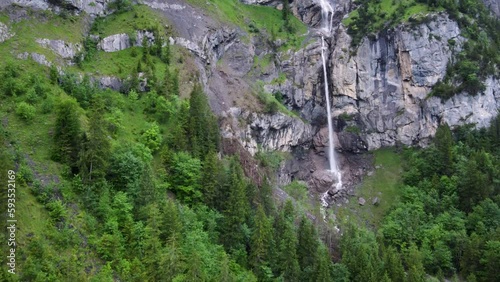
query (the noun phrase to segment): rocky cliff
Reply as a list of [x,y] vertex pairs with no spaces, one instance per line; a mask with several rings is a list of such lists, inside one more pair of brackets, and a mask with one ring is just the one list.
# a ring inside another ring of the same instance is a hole
[[[159,0],[143,0],[144,4],[161,12],[171,23],[176,35],[170,38],[170,43],[182,46],[193,53],[205,89],[213,109],[222,119],[221,131],[224,138],[237,142],[252,155],[260,149],[292,152],[294,157],[283,165],[278,176],[280,183],[285,184],[294,179],[306,180],[314,186],[314,172],[327,168],[325,152],[327,144],[325,97],[323,82],[320,42],[315,29],[321,20],[319,4],[312,0],[292,1],[291,7],[294,14],[310,27],[301,48],[285,50],[279,40],[275,40],[267,33],[249,35],[240,27],[216,20],[202,10],[182,0],[163,1]],[[404,145],[427,146],[439,125],[446,122],[452,127],[468,123],[483,127],[496,115],[500,106],[500,84],[497,77],[489,77],[484,81],[487,90],[475,96],[461,93],[445,101],[436,97],[428,97],[432,86],[445,76],[447,65],[461,49],[465,41],[457,24],[445,13],[429,14],[423,20],[401,24],[363,39],[355,50],[351,45],[351,40],[340,20],[352,9],[352,1],[336,1],[333,5],[333,32],[327,37],[328,81],[333,99],[333,114],[335,126],[335,144],[347,184],[355,182],[365,171],[367,165],[354,154],[387,146]],[[282,96],[286,107],[301,117],[288,113],[267,113],[262,110],[262,102],[256,97],[256,93],[269,95],[274,93]],[[100,39],[99,48],[110,53],[133,46],[128,34],[118,34]],[[64,58],[70,58],[82,47],[57,40],[38,39],[39,44],[54,51]],[[78,10],[96,15],[104,13],[108,1],[95,2],[68,0],[67,4]],[[45,1],[3,0],[0,6],[12,3],[42,9],[58,9]],[[243,3],[268,5],[281,9],[280,1],[266,0],[244,0]],[[114,87],[121,83],[112,77],[107,77],[99,82],[102,87]],[[7,26],[0,24],[0,42],[12,36]],[[137,30],[135,44],[145,35],[151,43],[154,39],[151,33]],[[256,66],[259,60],[267,60],[266,65]],[[37,58],[40,63],[47,64],[46,58]]]
[[[319,39],[314,30],[320,19],[320,9],[315,1],[294,1],[290,4],[295,15],[311,27],[310,32],[302,48],[277,52],[265,36],[254,36],[249,40],[241,40],[246,34],[239,29],[232,29],[210,18],[196,8],[178,0],[168,5],[161,5],[156,1],[145,1],[148,6],[161,9],[171,20],[181,36],[174,41],[189,49],[198,57],[201,77],[213,108],[224,120],[222,129],[223,137],[238,140],[243,147],[253,154],[260,148],[267,150],[279,150],[292,152],[296,157],[283,166],[279,178],[283,184],[295,179],[310,180],[314,171],[325,169],[327,165],[325,153],[326,143],[326,114],[322,81],[320,49]],[[355,51],[351,46],[351,39],[339,20],[351,9],[351,1],[339,1],[334,4],[334,32],[328,40],[328,65],[329,83],[333,98],[333,114],[337,132],[335,142],[337,151],[349,154],[400,144],[426,146],[434,135],[439,124],[446,122],[452,127],[472,122],[481,127],[486,126],[500,107],[500,90],[498,79],[491,77],[485,81],[486,91],[476,96],[461,93],[446,101],[428,95],[433,85],[444,77],[447,65],[461,49],[465,41],[456,22],[452,21],[445,13],[430,14],[420,23],[410,22],[365,38]],[[256,80],[262,81],[264,90],[269,93],[281,93],[288,108],[300,113],[301,119],[281,114],[254,113],[255,99],[250,95]],[[355,181],[363,172],[364,163],[341,154],[341,165],[345,171],[347,183]],[[251,59],[260,58],[273,54],[273,59],[265,69],[256,72]],[[281,8],[279,1],[261,1],[245,0],[244,3],[266,5]],[[194,14],[194,29],[186,28],[185,22],[188,14]],[[308,170],[296,169],[307,166]]]
[[433,136],[438,125],[445,122],[452,127],[469,123],[473,123],[480,127],[487,126],[491,118],[496,116],[500,103],[500,88],[498,80],[491,77],[486,80],[484,93],[474,96],[462,93],[446,101],[428,95],[433,85],[444,77],[448,63],[460,49],[465,39],[461,37],[458,25],[445,14],[428,15],[428,22],[418,25],[404,24],[388,31],[377,34],[374,38],[365,38],[354,56],[350,55],[350,40],[342,26],[336,33],[330,58],[330,81],[333,86],[334,104],[334,116],[346,114],[355,116],[360,130],[360,136],[365,140],[370,150],[385,146],[393,146],[399,142],[405,145],[414,145],[425,146]]
[[105,14],[108,3],[113,2],[110,0],[55,0],[51,1],[47,0],[2,0],[0,3],[0,9],[8,6],[14,4],[18,5],[22,7],[26,7],[39,10],[45,10],[60,11],[60,7],[63,6],[68,9],[73,10],[77,12],[85,12],[91,15],[101,15]]

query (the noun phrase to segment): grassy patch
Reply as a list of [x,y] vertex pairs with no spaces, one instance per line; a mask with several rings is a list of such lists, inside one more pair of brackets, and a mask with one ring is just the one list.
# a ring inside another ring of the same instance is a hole
[[[338,209],[337,211],[339,218],[353,217],[359,219],[362,223],[373,227],[378,228],[383,217],[387,212],[391,206],[397,199],[400,193],[400,182],[402,170],[402,164],[401,166],[402,156],[390,148],[380,149],[374,152],[374,160],[375,170],[372,175],[366,177],[356,191],[356,196],[349,199],[349,204]],[[358,197],[363,197],[366,201],[364,207],[358,204]],[[372,202],[376,196],[379,200],[379,205],[373,205]]]
[[[142,56],[142,47],[133,47],[115,52],[110,52],[98,51],[92,61],[86,62],[82,64],[82,71],[89,73],[93,73],[103,75],[109,75],[116,76],[120,78],[127,78],[137,66]],[[165,71],[165,65],[156,57],[152,57],[155,67],[156,75],[161,78]],[[146,63],[141,62],[143,66]],[[135,57],[131,55],[135,53]]]
[[254,92],[261,103],[263,112],[270,114],[274,114],[280,112],[292,117],[301,118],[296,113],[290,110],[276,99],[275,95],[268,93],[264,90],[262,81],[258,81],[254,89]]
[[85,28],[85,16],[73,16],[65,19],[51,13],[33,14],[29,19],[25,19],[18,22],[13,22],[9,23],[3,19],[7,17],[4,13],[0,18],[2,22],[6,23],[10,28],[12,33],[16,33],[14,37],[0,44],[0,57],[5,58],[11,56],[12,53],[34,52],[45,55],[49,61],[55,61],[56,55],[49,49],[44,48],[35,41],[38,38],[45,38],[55,40],[63,40],[70,43],[78,43],[82,41]]
[[293,32],[292,34],[283,28],[282,12],[274,8],[256,5],[246,5],[237,0],[187,0],[192,4],[202,8],[220,21],[232,23],[238,26],[248,32],[257,34],[264,32],[271,36],[272,39],[282,39],[288,41],[282,48],[296,48],[301,46],[304,36],[307,31],[307,27],[295,17],[291,17],[290,22]]
[[430,12],[436,12],[444,10],[443,8],[432,8],[425,4],[412,0],[379,0],[375,1],[369,0],[365,0],[360,6],[359,8],[351,12],[346,19],[342,20],[343,24],[349,28],[349,33],[353,38],[353,45],[356,46],[360,43],[363,37],[372,32],[377,32],[404,22],[408,22],[413,15],[420,14],[424,15]]
[[313,215],[319,218],[321,217],[320,205],[317,199],[311,198],[306,184],[298,181],[294,181],[287,185],[282,188],[289,196],[293,198],[297,209],[301,214],[304,213]]
[[158,28],[161,33],[165,33],[165,24],[168,24],[167,20],[156,12],[145,5],[134,5],[131,10],[117,14],[113,14],[106,17],[97,19],[91,32],[97,33],[103,37],[121,33],[132,34],[137,30],[151,30]]

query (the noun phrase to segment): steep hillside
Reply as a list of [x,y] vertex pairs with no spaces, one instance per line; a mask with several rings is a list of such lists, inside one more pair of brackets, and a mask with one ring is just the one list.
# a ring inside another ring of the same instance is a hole
[[[12,0],[0,2],[0,180],[16,184],[15,197],[5,188],[0,195],[4,203],[16,197],[15,214],[2,204],[2,223],[9,225],[8,218],[16,218],[16,249],[4,243],[2,253],[15,253],[15,264],[2,269],[2,281],[419,281],[457,277],[473,281],[494,281],[498,270],[498,201],[500,177],[498,152],[500,95],[498,2],[467,1],[325,1],[149,0],[135,1]],[[333,115],[333,142],[343,181],[330,173],[328,114]],[[326,111],[326,94],[333,100],[331,114]],[[4,227],[3,242],[14,233]]]

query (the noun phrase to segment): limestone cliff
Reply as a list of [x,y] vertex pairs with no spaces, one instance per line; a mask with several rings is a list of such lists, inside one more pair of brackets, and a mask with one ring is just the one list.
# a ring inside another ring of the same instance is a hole
[[335,116],[345,113],[357,116],[360,135],[367,143],[370,150],[385,146],[393,146],[399,142],[403,144],[425,146],[433,136],[438,125],[445,122],[452,126],[474,123],[481,127],[487,126],[491,118],[496,116],[500,103],[500,90],[499,81],[491,76],[485,81],[486,89],[482,94],[472,96],[462,93],[446,101],[433,97],[428,97],[431,87],[445,75],[447,64],[461,48],[464,41],[457,24],[443,13],[429,16],[429,22],[418,25],[404,24],[388,31],[377,34],[375,38],[364,38],[355,56],[350,56],[350,40],[342,26],[337,32],[330,59],[331,81],[333,88]]

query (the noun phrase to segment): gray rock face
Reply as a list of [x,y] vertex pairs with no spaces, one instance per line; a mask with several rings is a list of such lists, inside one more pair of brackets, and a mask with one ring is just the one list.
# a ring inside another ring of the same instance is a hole
[[47,10],[50,6],[47,1],[43,0],[2,0],[4,1],[0,1],[0,8],[1,8],[14,4],[24,7],[28,7],[34,9],[43,10]]
[[281,3],[282,3],[282,1],[276,0],[241,0],[241,2],[245,4],[256,5],[257,5],[276,6]]
[[324,193],[335,187],[335,185],[338,181],[335,174],[328,170],[317,170],[312,174],[310,186],[315,187],[318,193]]
[[497,18],[500,17],[500,0],[483,0],[484,5],[495,15],[496,15]]
[[142,46],[143,39],[146,38],[148,45],[152,44],[154,41],[154,36],[152,32],[146,31],[136,31],[135,38],[130,38],[129,35],[124,33],[111,35],[101,39],[97,47],[106,52],[114,52],[123,50],[129,48],[133,46]]
[[5,41],[14,36],[14,34],[10,32],[9,27],[1,22],[0,23],[0,43],[4,42]]
[[308,144],[312,138],[312,129],[310,125],[303,123],[301,120],[279,113],[272,115],[267,115],[251,114],[250,119],[251,121],[250,128],[258,143],[262,145],[265,148],[271,150],[290,151],[291,147],[302,145],[308,146]]
[[103,38],[99,43],[98,47],[102,50],[106,52],[114,52],[126,49],[131,47],[130,37],[127,34],[124,33],[120,34],[116,34]]
[[414,27],[408,25],[404,25],[385,33],[381,33],[373,40],[364,38],[355,56],[349,56],[350,38],[341,27],[336,36],[336,45],[330,57],[331,67],[331,80],[334,96],[333,103],[335,116],[345,113],[359,114],[362,130],[361,135],[370,150],[385,146],[393,146],[399,142],[403,144],[425,146],[433,136],[440,122],[447,122],[451,127],[467,123],[475,123],[480,127],[488,125],[490,118],[495,116],[499,105],[498,90],[498,80],[490,77],[486,82],[487,89],[484,94],[473,97],[465,94],[458,95],[447,101],[442,101],[438,98],[426,98],[432,86],[445,75],[447,63],[456,51],[460,50],[464,40],[460,35],[458,25],[444,14],[434,15],[431,22]]
[[51,62],[48,61],[44,55],[36,53],[32,53],[31,56],[32,59],[36,62],[43,65],[51,67],[50,66],[52,65]]
[[[105,14],[107,6],[112,0],[64,0],[64,3],[69,6],[78,11],[83,11],[91,15],[100,15]],[[25,7],[41,10],[46,10],[51,9],[56,11],[59,10],[59,7],[52,5],[46,0],[2,0],[0,3],[0,8],[5,7],[9,5],[14,4]]]
[[105,14],[107,7],[108,3],[113,2],[110,0],[65,0],[68,2],[74,7],[80,11],[84,11],[89,14],[94,15],[100,15]]
[[[291,8],[294,14],[303,22],[310,26],[315,27],[319,27],[321,19],[321,8],[318,0],[296,0],[291,3]],[[342,19],[344,15],[348,13],[351,9],[352,1],[350,0],[338,0],[334,1],[329,1],[333,9],[334,13],[333,15],[330,15],[334,26],[338,25]]]
[[72,58],[81,50],[81,46],[80,44],[76,44],[68,43],[62,40],[37,39],[35,41],[43,47],[51,49],[53,51],[63,58],[67,59],[71,59]]
[[123,82],[119,78],[111,76],[105,76],[97,79],[98,83],[98,86],[101,88],[109,88],[116,91],[120,91],[123,87]]
[[277,113],[272,115],[254,113],[236,108],[230,108],[229,112],[224,114],[227,120],[231,120],[234,122],[239,121],[240,124],[227,124],[222,127],[222,136],[225,138],[238,139],[247,150],[253,155],[257,152],[258,146],[265,150],[291,151],[294,147],[309,147],[309,142],[312,138],[312,127],[298,119],[286,115],[281,113]]

